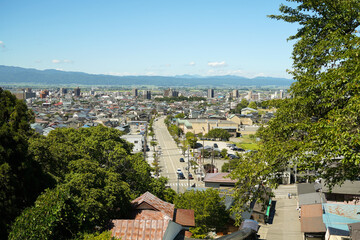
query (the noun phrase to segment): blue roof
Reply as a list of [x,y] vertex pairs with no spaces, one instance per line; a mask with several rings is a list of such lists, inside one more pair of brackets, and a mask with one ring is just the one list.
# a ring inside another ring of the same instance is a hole
[[356,214],[360,211],[360,205],[356,205],[336,204],[324,203],[323,206],[324,213],[323,216],[323,221],[326,227],[327,228],[332,227],[330,228],[335,228],[341,230],[347,231],[349,230],[347,224],[353,223],[360,222],[360,214]]

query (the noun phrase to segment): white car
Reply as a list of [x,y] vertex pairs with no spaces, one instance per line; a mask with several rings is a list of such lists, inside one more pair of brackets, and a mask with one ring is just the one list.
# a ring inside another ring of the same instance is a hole
[[182,171],[179,167],[176,172],[177,174],[182,173]]

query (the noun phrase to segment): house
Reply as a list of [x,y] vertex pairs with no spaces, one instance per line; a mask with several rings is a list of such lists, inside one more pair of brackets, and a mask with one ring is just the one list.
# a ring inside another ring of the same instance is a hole
[[325,234],[326,232],[326,228],[324,223],[323,222],[323,218],[322,216],[323,212],[322,208],[322,204],[309,204],[311,205],[306,205],[302,206],[301,211],[301,219],[300,217],[301,225],[301,231],[304,235],[304,239],[307,240],[324,239]]
[[235,184],[237,181],[227,177],[229,173],[207,173],[204,179],[205,187],[219,188],[224,187],[231,187],[231,188],[235,187]]
[[359,201],[360,199],[360,181],[351,181],[347,180],[340,186],[341,185],[336,185],[330,190],[327,185],[323,182],[322,185],[322,192],[325,193],[326,199],[329,201],[344,202]]
[[134,145],[133,149],[132,149],[134,153],[141,152],[143,151],[144,141],[144,136],[142,135],[122,135],[121,138]]
[[208,133],[210,130],[215,129],[224,129],[228,131],[231,135],[235,137],[240,135],[240,132],[238,130],[238,124],[231,121],[226,120],[222,119],[176,119],[176,123],[178,127],[182,129],[184,133],[191,132],[195,134],[200,134],[200,133],[204,135]]
[[179,239],[183,239],[190,227],[194,227],[195,225],[194,211],[187,209],[176,209],[173,204],[164,201],[158,198],[149,192],[147,192],[136,199],[132,201],[131,219],[120,219],[112,220],[112,236],[123,240],[132,239],[146,240]]

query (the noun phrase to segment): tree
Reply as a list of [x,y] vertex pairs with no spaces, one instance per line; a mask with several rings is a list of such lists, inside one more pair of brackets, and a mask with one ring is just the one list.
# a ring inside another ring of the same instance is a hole
[[29,125],[33,120],[32,112],[28,109],[24,101],[19,100],[13,95],[9,91],[5,91],[0,87],[0,214],[1,218],[0,223],[0,239],[7,239],[9,229],[16,216],[20,214],[23,209],[33,204],[37,197],[45,188],[53,186],[54,182],[48,175],[44,174],[38,163],[33,160],[28,151],[28,139],[33,133]]
[[183,113],[178,113],[177,116],[176,114],[174,118],[181,118],[181,119],[185,118],[185,114]]
[[249,103],[246,99],[242,99],[240,103],[238,104],[237,104],[236,108],[231,112],[235,113],[239,113],[240,114],[242,109],[247,107],[249,104]]
[[261,140],[259,151],[246,161],[242,161],[233,173],[233,177],[239,179],[235,194],[239,200],[238,209],[252,197],[257,190],[254,186],[264,184],[271,186],[276,186],[276,180],[272,177],[274,173],[283,171],[287,167],[296,166],[300,169],[315,169],[319,177],[323,178],[330,187],[347,179],[354,180],[360,175],[360,138],[358,132],[360,123],[358,113],[360,109],[360,79],[359,36],[358,32],[360,24],[358,14],[360,4],[359,0],[335,1],[320,0],[316,1],[298,0],[296,8],[283,5],[279,8],[283,15],[272,15],[271,18],[283,20],[290,23],[297,22],[300,26],[298,32],[289,39],[296,39],[292,55],[293,61],[293,69],[291,73],[296,81],[291,87],[290,92],[291,98],[284,101],[280,106],[274,118],[258,132],[258,136]]
[[224,197],[220,197],[220,193],[218,190],[210,188],[205,191],[199,191],[191,190],[179,195],[175,200],[175,208],[194,209],[195,219],[195,227],[189,229],[194,235],[195,238],[205,238],[208,232],[215,230],[216,231],[220,231],[224,229],[225,225],[229,219],[229,213],[225,210]]
[[231,136],[229,132],[224,129],[216,128],[215,129],[211,129],[206,136],[210,138],[215,138],[222,139],[226,141],[228,141]]
[[155,141],[150,141],[150,144],[153,148],[154,153],[155,151],[155,147],[159,144]]
[[187,132],[185,136],[187,141],[191,148],[195,148],[197,141],[198,140],[194,133],[190,132]]
[[255,101],[254,103],[253,101],[249,103],[248,107],[253,109],[257,109],[257,105]]
[[121,181],[120,175],[116,173],[101,167],[99,163],[89,160],[84,159],[73,161],[69,164],[70,173],[66,175],[64,183],[60,184],[54,189],[48,190],[38,198],[34,206],[25,210],[16,220],[8,239],[69,239],[74,238],[84,233],[88,233],[95,232],[96,227],[104,231],[110,219],[119,218],[124,218],[130,205],[130,188],[125,182]]

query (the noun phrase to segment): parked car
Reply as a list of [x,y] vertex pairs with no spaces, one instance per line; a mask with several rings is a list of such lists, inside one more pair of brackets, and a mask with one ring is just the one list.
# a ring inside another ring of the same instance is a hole
[[189,172],[188,177],[189,179],[193,179],[193,175],[190,173]]
[[226,146],[230,148],[235,147],[237,146],[234,144],[226,144]]
[[182,171],[179,167],[176,172],[177,174],[182,173]]
[[218,144],[216,143],[214,143],[213,146],[214,148],[218,148]]
[[231,159],[238,159],[240,158],[236,155],[232,154],[228,154],[228,157]]
[[231,149],[234,151],[238,151],[243,152],[246,150],[241,148],[235,147]]
[[184,158],[181,157],[180,160],[180,162],[185,162]]

